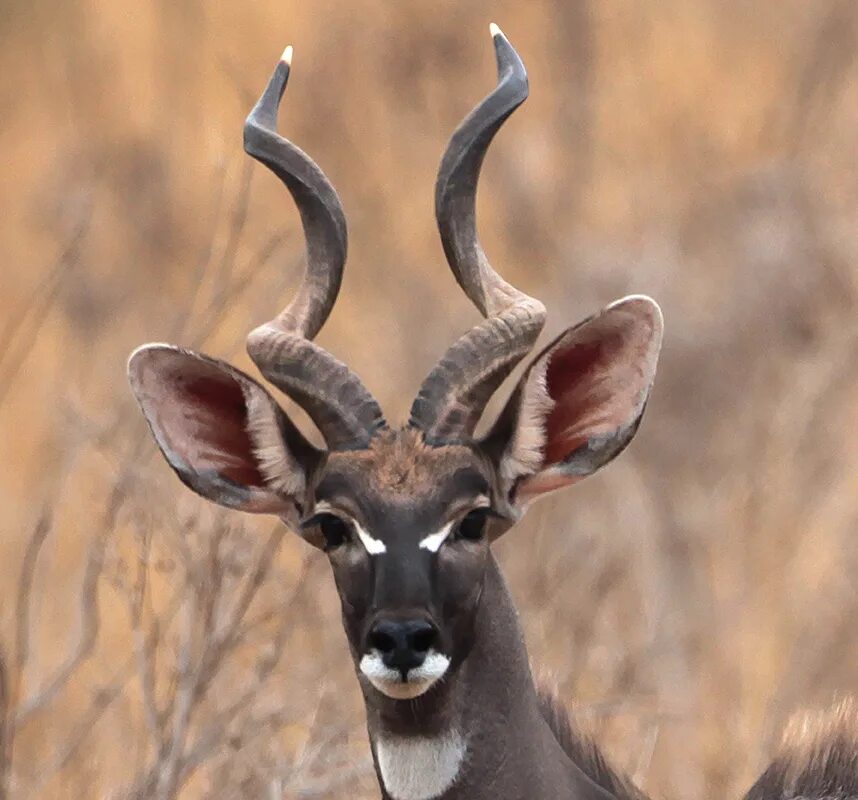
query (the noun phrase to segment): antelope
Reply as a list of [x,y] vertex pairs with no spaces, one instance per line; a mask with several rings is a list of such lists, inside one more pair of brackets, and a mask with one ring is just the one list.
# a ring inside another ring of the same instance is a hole
[[[527,75],[520,57],[497,26],[492,25],[498,83],[455,130],[441,161],[435,192],[436,215],[444,252],[456,280],[485,319],[453,343],[420,386],[406,425],[391,428],[372,394],[346,365],[312,341],[329,316],[339,290],[347,251],[346,218],[335,190],[315,162],[276,131],[276,118],[291,69],[292,48],[288,46],[244,127],[244,149],[282,180],[297,205],[306,239],[306,272],[294,299],[280,314],[248,334],[247,351],[265,379],[305,410],[325,440],[324,450],[312,445],[259,381],[223,361],[171,345],[147,343],[129,358],[129,382],[161,451],[182,482],[204,498],[231,509],[274,515],[328,557],[341,603],[343,626],[365,704],[369,742],[382,796],[386,800],[524,800],[638,800],[645,796],[607,763],[594,744],[576,732],[559,705],[535,686],[516,609],[490,548],[538,498],[584,479],[619,455],[637,432],[653,382],[664,328],[660,308],[649,296],[626,296],[566,330],[532,359],[488,433],[474,433],[489,399],[534,346],[545,322],[546,307],[505,281],[490,265],[476,234],[475,199],[481,165],[495,133],[528,95]],[[766,773],[748,800],[786,797],[787,785],[802,788],[784,758]]]

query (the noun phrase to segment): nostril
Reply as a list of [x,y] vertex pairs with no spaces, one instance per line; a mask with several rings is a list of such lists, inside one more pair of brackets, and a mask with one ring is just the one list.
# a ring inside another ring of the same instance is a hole
[[367,634],[367,648],[375,651],[381,656],[388,667],[407,670],[421,665],[432,648],[438,646],[439,635],[436,626],[425,620],[387,620],[378,620]]
[[427,625],[411,632],[408,637],[408,642],[410,649],[416,653],[426,653],[432,648],[436,641],[436,632],[433,626]]
[[369,639],[369,645],[383,654],[391,653],[396,649],[397,643],[393,635],[379,628],[375,628],[370,632]]

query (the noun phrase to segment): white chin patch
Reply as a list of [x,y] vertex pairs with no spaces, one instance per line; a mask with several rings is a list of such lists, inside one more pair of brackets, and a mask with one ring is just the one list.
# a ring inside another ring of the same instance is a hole
[[362,673],[367,677],[374,687],[387,696],[396,699],[413,699],[420,696],[445,675],[450,663],[449,658],[435,651],[430,651],[421,666],[409,670],[405,682],[399,671],[387,667],[383,662],[382,656],[376,649],[362,657],[359,667]]

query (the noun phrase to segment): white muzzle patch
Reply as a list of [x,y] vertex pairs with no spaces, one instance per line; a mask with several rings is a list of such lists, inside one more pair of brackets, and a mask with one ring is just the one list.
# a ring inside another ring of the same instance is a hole
[[444,676],[450,665],[450,658],[433,650],[428,653],[423,663],[418,667],[410,669],[407,674],[407,680],[403,680],[399,671],[386,666],[380,653],[376,649],[363,656],[359,665],[361,672],[367,677],[374,687],[387,696],[396,699],[413,699],[425,693],[433,685]]

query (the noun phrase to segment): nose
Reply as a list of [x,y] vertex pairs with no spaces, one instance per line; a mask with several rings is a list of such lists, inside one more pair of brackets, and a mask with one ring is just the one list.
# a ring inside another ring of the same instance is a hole
[[379,620],[372,627],[368,636],[368,646],[379,652],[386,667],[397,670],[402,674],[403,680],[407,678],[408,671],[422,665],[429,651],[437,642],[439,638],[437,628],[432,624],[424,620]]

